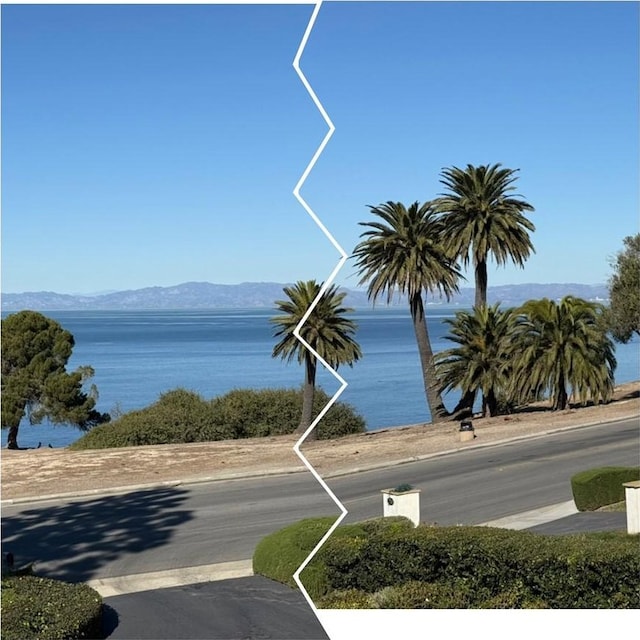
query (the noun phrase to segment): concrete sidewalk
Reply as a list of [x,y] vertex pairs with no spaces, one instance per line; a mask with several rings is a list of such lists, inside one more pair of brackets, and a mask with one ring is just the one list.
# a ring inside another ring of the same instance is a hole
[[518,530],[526,530],[537,533],[555,535],[610,531],[627,531],[626,512],[606,512],[602,511],[590,512],[578,512],[573,500],[546,507],[517,514],[496,520],[483,523],[481,526],[488,526]]

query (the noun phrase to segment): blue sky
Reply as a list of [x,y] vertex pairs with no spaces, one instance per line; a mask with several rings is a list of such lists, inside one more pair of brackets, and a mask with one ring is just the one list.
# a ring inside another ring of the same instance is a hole
[[[325,124],[291,65],[314,7],[307,5],[250,6],[190,5],[2,5],[2,287],[5,292],[48,290],[85,293],[196,281],[227,283],[327,278],[339,256],[291,193],[325,133]],[[519,170],[518,190],[537,210],[530,216],[537,228],[532,238],[536,251],[523,270],[510,266],[490,271],[489,285],[529,282],[603,283],[610,273],[609,259],[622,247],[622,237],[638,232],[638,3],[472,2],[324,2],[302,59],[302,68],[337,128],[301,193],[348,254],[358,242],[360,221],[371,220],[367,206],[390,200],[423,201],[438,195],[441,168],[498,162]],[[357,283],[350,261],[336,278],[349,287]]]

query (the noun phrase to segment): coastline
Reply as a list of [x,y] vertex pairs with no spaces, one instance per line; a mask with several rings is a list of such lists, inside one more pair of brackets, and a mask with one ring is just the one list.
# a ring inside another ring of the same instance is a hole
[[[212,481],[234,478],[308,471],[293,449],[298,436],[282,436],[178,445],[161,445],[82,451],[43,448],[18,451],[1,449],[1,478],[2,500],[6,502],[82,493],[89,495],[112,491],[124,491],[128,488]],[[335,440],[312,441],[301,445],[300,450],[318,473],[326,477],[382,466],[390,466],[455,450],[500,443],[505,440],[535,437],[551,432],[624,419],[638,418],[640,437],[640,381],[617,386],[613,401],[608,404],[552,412],[539,405],[513,415],[474,419],[473,423],[476,439],[461,443],[458,422],[401,426],[346,436]]]

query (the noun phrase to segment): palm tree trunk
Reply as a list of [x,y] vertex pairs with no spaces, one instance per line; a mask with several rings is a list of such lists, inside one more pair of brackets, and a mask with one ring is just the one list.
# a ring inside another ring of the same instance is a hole
[[442,422],[448,418],[449,414],[445,407],[439,390],[433,358],[433,353],[428,332],[421,293],[419,291],[410,298],[410,309],[419,352],[423,376],[425,392],[433,423]]
[[477,260],[475,268],[475,304],[476,308],[480,308],[486,306],[487,302],[487,294],[488,280],[486,259]]
[[456,420],[460,420],[471,417],[473,414],[473,407],[475,402],[476,390],[470,390],[465,392],[460,399],[451,413],[451,416]]
[[[313,419],[313,404],[315,392],[315,384],[317,363],[316,359],[311,353],[307,351],[305,357],[305,380],[303,388],[303,400],[301,420],[295,433],[301,434],[305,432],[311,424]],[[316,428],[307,436],[307,440],[317,439]]]
[[562,410],[566,409],[568,402],[568,396],[566,388],[564,382],[560,382],[557,390],[555,403],[554,404],[554,410]]
[[[476,262],[475,275],[475,308],[486,306],[487,302],[487,289],[488,281],[486,260]],[[451,414],[458,420],[472,416],[476,392],[474,391],[466,391],[463,395]],[[483,400],[483,416],[486,408]]]
[[490,417],[495,417],[498,413],[498,405],[496,396],[495,392],[492,387],[487,394],[486,400],[486,404]]

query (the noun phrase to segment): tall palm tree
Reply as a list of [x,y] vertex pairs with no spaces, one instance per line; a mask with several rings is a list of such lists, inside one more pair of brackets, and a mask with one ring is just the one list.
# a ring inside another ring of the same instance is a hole
[[456,312],[455,319],[444,320],[450,327],[450,333],[446,338],[459,346],[435,354],[436,366],[443,392],[458,388],[465,394],[471,394],[473,399],[479,390],[482,394],[482,414],[493,416],[498,414],[498,398],[506,398],[510,368],[510,353],[513,344],[509,336],[513,310],[500,311],[498,303],[490,307],[475,307],[471,313],[464,311]]
[[533,207],[518,195],[508,193],[516,189],[513,185],[517,178],[517,170],[502,168],[500,164],[475,166],[468,164],[465,170],[455,167],[443,169],[440,182],[449,190],[434,201],[435,208],[443,214],[447,238],[455,257],[461,259],[464,268],[472,261],[475,274],[475,307],[486,306],[488,281],[487,272],[487,262],[490,253],[498,265],[503,265],[509,259],[521,267],[534,249],[528,234],[536,229],[524,214],[525,211],[534,211]]
[[568,295],[558,303],[548,299],[529,301],[516,311],[517,317],[513,338],[520,352],[514,359],[514,375],[512,379],[514,391],[524,396],[529,395],[536,397],[549,393],[553,410],[564,410],[569,404],[569,393],[582,404],[591,399],[595,402],[605,402],[609,400],[613,391],[616,362],[613,343],[605,331],[604,309],[601,305]]
[[423,291],[438,291],[449,299],[452,293],[458,289],[457,282],[461,275],[455,263],[443,245],[443,226],[430,202],[420,205],[417,201],[407,208],[401,203],[390,201],[375,207],[370,206],[371,213],[377,217],[377,221],[359,223],[368,229],[359,236],[364,239],[355,247],[354,255],[361,279],[359,284],[368,283],[368,297],[375,302],[380,297],[386,295],[386,302],[390,303],[395,292],[407,295],[421,362],[425,392],[433,423],[441,421],[449,416],[443,403],[433,361],[433,354],[424,312]]
[[[283,315],[271,318],[271,322],[278,326],[274,336],[282,338],[274,347],[272,355],[290,362],[295,356],[305,367],[305,379],[303,389],[303,405],[300,423],[296,432],[303,433],[312,424],[317,365],[317,357],[295,337],[294,331],[320,292],[322,285],[313,280],[304,282],[300,280],[293,286],[282,289],[289,299],[275,302],[276,306]],[[342,364],[353,365],[362,355],[359,345],[352,337],[357,327],[356,323],[343,315],[354,310],[341,306],[346,293],[337,291],[336,285],[331,285],[324,293],[301,328],[300,335],[317,354],[330,366],[336,369]]]

